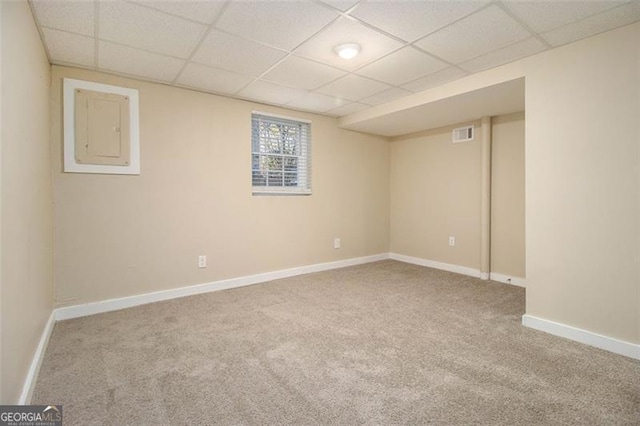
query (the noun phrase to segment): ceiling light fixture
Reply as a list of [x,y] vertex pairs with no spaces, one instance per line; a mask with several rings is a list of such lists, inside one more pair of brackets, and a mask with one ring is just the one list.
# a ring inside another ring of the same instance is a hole
[[333,49],[341,58],[346,59],[351,59],[358,55],[360,51],[360,45],[356,43],[346,43],[338,45]]

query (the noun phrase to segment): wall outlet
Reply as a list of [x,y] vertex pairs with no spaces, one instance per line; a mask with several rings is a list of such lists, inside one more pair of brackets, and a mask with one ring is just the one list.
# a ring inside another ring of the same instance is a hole
[[201,268],[206,268],[207,266],[207,259],[206,255],[202,255],[198,256],[198,267]]
[[334,249],[338,249],[341,248],[341,239],[339,238],[334,238]]
[[449,246],[454,247],[455,245],[455,237],[453,236],[449,236]]

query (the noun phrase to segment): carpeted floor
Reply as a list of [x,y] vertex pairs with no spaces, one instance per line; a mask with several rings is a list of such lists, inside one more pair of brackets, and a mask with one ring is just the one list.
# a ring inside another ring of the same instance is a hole
[[424,424],[467,425],[474,424],[531,425],[640,424],[640,362],[520,326],[524,305],[524,289],[393,261],[381,262],[275,281],[264,284],[190,297],[62,322],[55,326],[36,386],[33,404],[62,404],[66,425],[114,424],[194,424],[255,425],[276,424]]

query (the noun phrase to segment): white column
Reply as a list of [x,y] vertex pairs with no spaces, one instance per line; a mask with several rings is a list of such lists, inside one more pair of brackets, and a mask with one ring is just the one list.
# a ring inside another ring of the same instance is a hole
[[481,242],[480,255],[480,275],[481,279],[488,280],[490,276],[491,232],[491,148],[492,144],[491,123],[491,117],[483,117],[481,121],[482,146],[481,149],[481,234],[480,238]]

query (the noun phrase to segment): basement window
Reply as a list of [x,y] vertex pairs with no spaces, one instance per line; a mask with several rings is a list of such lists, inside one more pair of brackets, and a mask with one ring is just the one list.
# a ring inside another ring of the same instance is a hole
[[307,195],[311,194],[311,136],[310,131],[311,123],[308,121],[273,115],[254,111],[252,115],[252,186],[254,195]]

